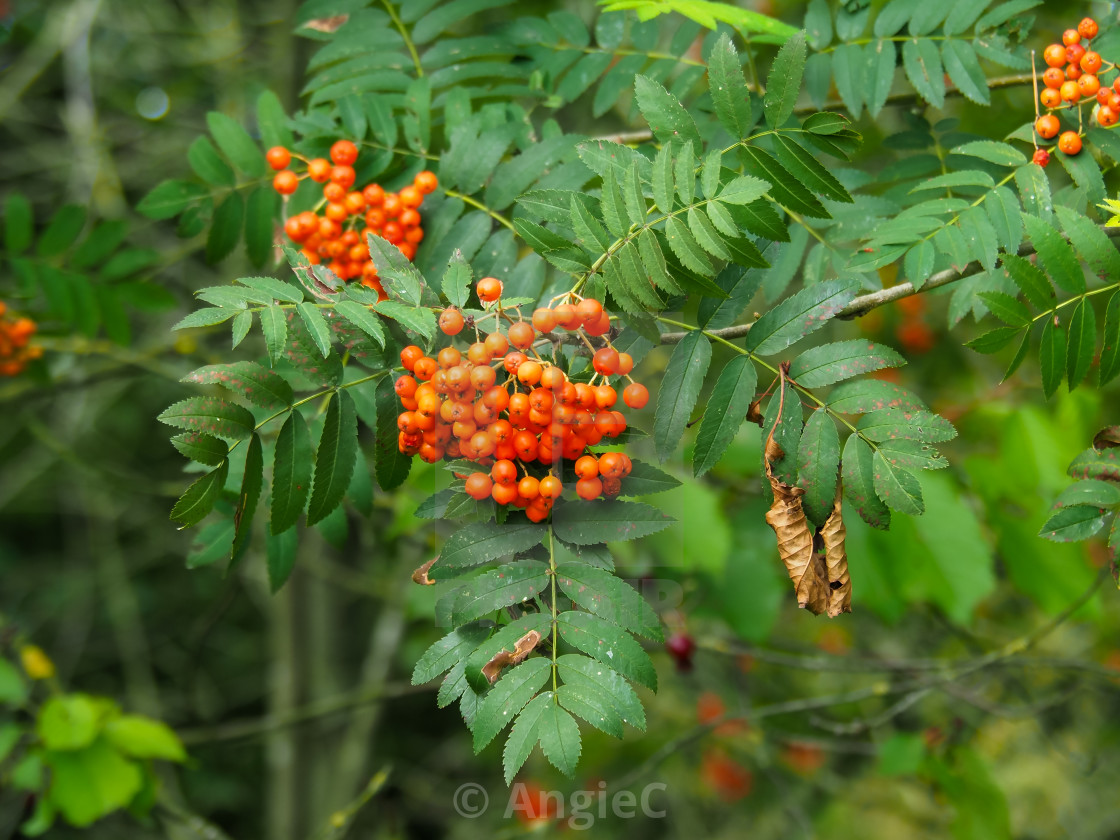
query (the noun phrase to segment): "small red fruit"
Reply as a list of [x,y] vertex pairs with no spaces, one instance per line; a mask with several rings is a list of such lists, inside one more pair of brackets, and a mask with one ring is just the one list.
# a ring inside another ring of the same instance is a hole
[[266,159],[270,167],[274,170],[282,170],[287,168],[291,161],[291,155],[288,149],[281,146],[277,146],[269,149],[266,154]]
[[358,148],[354,143],[348,140],[340,140],[333,144],[330,150],[330,158],[333,163],[339,166],[352,166],[357,159],[358,155]]
[[1045,168],[1049,162],[1050,158],[1049,152],[1045,149],[1036,149],[1032,161],[1039,166]]

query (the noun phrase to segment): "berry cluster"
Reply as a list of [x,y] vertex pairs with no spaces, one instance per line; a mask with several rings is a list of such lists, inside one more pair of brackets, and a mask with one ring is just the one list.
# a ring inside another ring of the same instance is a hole
[[4,303],[0,301],[0,376],[12,377],[22,373],[28,361],[42,357],[42,347],[29,344],[37,328],[35,322],[25,317],[14,318],[10,316]]
[[[1098,34],[1098,24],[1091,18],[1084,18],[1076,29],[1068,29],[1062,35],[1062,44],[1052,44],[1046,47],[1043,57],[1047,67],[1042,76],[1044,87],[1039,96],[1040,104],[1048,109],[1047,113],[1036,117],[1034,128],[1039,137],[1048,140],[1058,137],[1058,149],[1068,155],[1077,155],[1082,149],[1082,106],[1095,101],[1093,117],[1102,128],[1110,128],[1120,122],[1120,76],[1110,85],[1101,83],[1100,75],[1115,69],[1115,65],[1102,59],[1101,55],[1086,45]],[[1059,116],[1054,112],[1077,108],[1078,131],[1070,130],[1062,132]],[[1049,162],[1049,152],[1044,149],[1036,149],[1034,163],[1044,166]]]
[[[606,338],[596,350],[589,338],[607,336],[611,322],[601,303],[591,297],[535,310],[531,324],[500,306],[502,283],[495,278],[482,278],[475,287],[481,302],[496,305],[486,314],[468,323],[459,309],[449,308],[440,313],[439,324],[445,335],[456,336],[469,326],[477,339],[463,352],[454,346],[444,347],[433,360],[417,346],[405,347],[400,356],[406,372],[394,384],[404,410],[398,418],[400,452],[434,463],[444,458],[471,460],[490,469],[462,475],[465,493],[478,500],[492,498],[499,504],[522,508],[533,522],[545,520],[560,494],[566,459],[575,478],[576,496],[587,500],[618,495],[633,466],[629,457],[613,450],[595,456],[587,450],[619,435],[628,427],[624,414],[613,408],[619,396],[609,378],[619,376],[631,381],[622,390],[622,401],[633,410],[645,407],[650,396],[645,386],[629,379],[634,359],[616,350]],[[546,335],[559,328],[570,331],[593,352],[590,381],[572,381],[560,367],[537,354],[537,344],[553,344]],[[500,327],[482,339],[477,326],[491,317]]]
[[437,189],[438,181],[431,171],[422,171],[415,176],[414,182],[395,193],[386,191],[378,184],[372,183],[359,190],[354,188],[356,177],[354,166],[359,154],[357,146],[349,140],[339,140],[330,148],[330,158],[299,159],[306,163],[306,172],[299,176],[289,168],[294,155],[284,147],[272,147],[266,154],[267,162],[277,173],[273,180],[273,188],[285,197],[294,193],[303,177],[324,185],[320,214],[311,209],[286,218],[285,232],[290,239],[301,246],[303,254],[313,265],[329,259],[328,268],[343,280],[355,279],[384,295],[367,243],[367,234],[373,233],[395,245],[410,260],[424,236],[419,209],[425,196]]

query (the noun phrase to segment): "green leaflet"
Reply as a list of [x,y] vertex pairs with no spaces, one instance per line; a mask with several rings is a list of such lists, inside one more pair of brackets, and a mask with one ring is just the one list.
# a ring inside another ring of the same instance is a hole
[[659,619],[654,611],[637,590],[610,572],[584,563],[564,563],[557,566],[556,573],[557,582],[561,589],[572,601],[598,617],[622,628],[655,640],[662,640],[662,634]]
[[1025,258],[1012,254],[1002,254],[1001,258],[1002,264],[1012,279],[1030,303],[1037,309],[1046,310],[1052,307],[1054,302],[1054,291],[1045,273],[1031,262]]
[[171,441],[174,446],[181,454],[190,459],[209,466],[217,466],[228,456],[228,445],[223,441],[210,435],[198,432],[187,432],[172,437]]
[[933,106],[940,109],[944,104],[945,93],[944,72],[942,65],[941,56],[936,43],[928,39],[915,39],[905,41],[902,48],[904,69],[911,83],[919,94]]
[[429,571],[429,576],[437,580],[441,569],[457,569],[480,565],[530,548],[540,543],[545,533],[544,526],[526,522],[516,524],[488,521],[470,524],[451,535],[445,542],[438,561]]
[[715,465],[726,450],[745,418],[750,405],[754,399],[757,382],[757,372],[749,356],[736,356],[721,371],[711,394],[698,431],[693,458],[693,472],[698,478]]
[[893,41],[882,39],[865,47],[864,54],[866,62],[865,68],[867,91],[867,109],[873,117],[877,117],[885,104],[894,80],[897,54]]
[[231,550],[231,561],[236,562],[248,542],[251,532],[253,519],[263,488],[263,451],[260,436],[255,433],[251,439],[247,451],[242,482],[234,514],[235,536]]
[[334,308],[336,313],[361,330],[376,341],[383,349],[386,344],[385,330],[380,320],[372,313],[368,307],[350,300],[341,300],[336,303]]
[[802,500],[807,517],[816,525],[822,525],[831,513],[835,496],[840,464],[840,444],[835,422],[826,410],[818,408],[810,414],[803,430],[798,450],[798,485],[806,490]]
[[241,406],[215,397],[197,396],[175,403],[159,415],[157,419],[166,424],[190,431],[201,432],[229,440],[238,440],[249,436],[253,431],[255,422],[251,413]]
[[790,377],[806,388],[817,388],[887,367],[897,367],[905,364],[906,360],[891,348],[861,339],[823,345],[810,349],[793,361],[790,370]]
[[1083,297],[1075,307],[1069,322],[1068,332],[1067,373],[1068,386],[1071,391],[1077,387],[1085,377],[1093,360],[1096,343],[1096,316],[1090,301]]
[[899,439],[908,439],[926,442],[943,442],[951,440],[956,437],[956,431],[947,419],[931,412],[896,409],[884,409],[864,414],[857,426],[862,436],[871,441],[881,441]]
[[637,641],[620,627],[593,614],[574,611],[562,612],[558,617],[558,624],[561,636],[574,647],[615,670],[624,676],[653,690],[657,691],[657,675],[649,656]]
[[479,752],[493,740],[513,719],[545,684],[551,671],[551,661],[540,657],[533,657],[514,667],[504,670],[500,679],[483,697],[472,726],[475,753]]
[[1024,215],[1023,220],[1028,236],[1035,248],[1040,262],[1048,275],[1058,287],[1072,294],[1080,294],[1086,291],[1085,277],[1072,247],[1051,224],[1034,216]]
[[378,271],[378,276],[390,298],[396,298],[414,306],[420,305],[424,283],[423,277],[413,264],[402,254],[398,248],[379,236],[368,234],[367,239],[370,255]]
[[734,139],[740,140],[746,137],[753,123],[752,119],[750,95],[742,70],[738,53],[734,47],[728,34],[723,32],[709,55],[709,72],[710,90],[716,114],[723,126]]
[[272,487],[271,518],[271,534],[278,535],[295,525],[304,508],[312,478],[312,454],[310,436],[306,422],[298,410],[292,410],[281,428],[275,447]]
[[565,683],[558,688],[555,696],[560,706],[578,716],[596,728],[617,738],[622,738],[624,734],[622,720],[613,707],[612,699],[601,689],[593,683]]
[[622,501],[598,500],[556,507],[553,514],[553,525],[556,536],[563,541],[579,546],[636,539],[661,530],[669,526],[673,520],[657,509],[642,503]]
[[781,127],[792,114],[798,97],[805,68],[807,51],[805,36],[805,32],[798,32],[787,40],[780,49],[774,61],[767,79],[766,93],[764,97],[764,108],[767,124],[772,128]]
[[659,459],[664,462],[678,445],[698,398],[711,358],[711,343],[698,329],[690,332],[674,349],[658,394],[654,426],[654,439]]
[[216,469],[204,475],[191,484],[175,504],[170,515],[173,520],[179,523],[182,528],[190,527],[198,523],[210,513],[222,492],[228,473],[228,461],[223,460]]
[[[512,779],[528,758],[540,735],[539,723],[545,710],[557,704],[552,691],[547,691],[538,695],[524,708],[515,721],[503,752],[503,764],[504,774],[507,785],[512,783]],[[556,725],[550,719],[550,726]],[[578,726],[575,734],[578,740]]]
[[836,280],[818,284],[802,290],[767,311],[753,326],[746,338],[746,349],[760,355],[770,355],[780,352],[810,333],[822,327],[854,297],[856,288],[850,281]]
[[644,731],[646,724],[645,714],[640,701],[626,679],[605,665],[581,655],[566,654],[559,657],[557,661],[561,679],[566,683],[590,684],[605,692],[611,699],[616,710],[621,714],[623,722]]
[[1044,320],[1039,349],[1040,364],[1044,393],[1048,400],[1056,391],[1061,382],[1066,366],[1066,340],[1064,332],[1054,325],[1053,318],[1048,317]]
[[347,391],[336,391],[328,404],[323,430],[316,453],[314,479],[311,497],[308,507],[307,522],[309,526],[321,521],[339,505],[349,486],[358,452],[357,417],[353,401]]
[[548,589],[550,579],[547,565],[535,560],[522,560],[503,564],[497,569],[486,572],[470,580],[458,589],[451,605],[451,622],[457,624],[482,618],[504,608],[516,606],[538,595]]
[[969,42],[955,39],[948,39],[942,42],[941,53],[945,69],[953,83],[968,99],[978,104],[989,105],[990,99],[986,77],[980,65],[975,51]]
[[208,127],[218,146],[239,171],[251,176],[259,177],[269,174],[269,169],[262,151],[241,125],[230,117],[220,112],[209,112],[206,117]]
[[1039,532],[1039,536],[1054,542],[1072,542],[1087,539],[1097,533],[1103,526],[1109,513],[1097,507],[1085,506],[1073,506],[1059,509],[1051,515]]
[[1103,386],[1114,378],[1120,371],[1120,293],[1114,293],[1110,297],[1106,308],[1102,346],[1099,364],[1099,385]]
[[537,729],[542,752],[554,766],[568,777],[573,776],[581,753],[581,743],[578,725],[569,713],[562,708],[554,701],[544,706],[537,723]]
[[877,495],[886,505],[895,510],[912,515],[919,515],[925,511],[920,484],[915,476],[906,470],[891,463],[881,452],[874,452],[872,464],[874,488]]
[[411,679],[412,685],[419,685],[429,682],[466,659],[489,635],[490,628],[478,622],[458,627],[428,648],[415,665]]
[[741,150],[744,166],[748,174],[758,177],[771,185],[769,191],[772,198],[795,212],[815,218],[829,218],[830,214],[819,201],[791,172],[769,153],[751,146],[744,146]]
[[693,141],[695,148],[703,148],[703,143],[692,117],[676,98],[669,93],[661,84],[646,76],[638,75],[635,79],[635,94],[639,109],[656,137],[664,144],[678,142]]
[[236,246],[241,236],[245,212],[244,198],[237,192],[230,192],[216,210],[210,227],[205,249],[206,261],[211,264],[219,262],[229,255]]

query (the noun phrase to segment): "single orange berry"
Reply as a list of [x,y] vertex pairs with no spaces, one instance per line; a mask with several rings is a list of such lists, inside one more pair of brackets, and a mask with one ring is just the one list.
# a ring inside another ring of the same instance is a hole
[[1077,132],[1071,130],[1061,134],[1058,143],[1058,148],[1064,153],[1071,156],[1077,155],[1082,150],[1082,140],[1080,136]]
[[575,462],[574,468],[576,475],[582,478],[592,478],[599,475],[599,466],[598,461],[593,455],[584,455]]
[[506,355],[509,347],[508,340],[505,335],[495,332],[487,336],[483,343],[485,350],[490,354],[491,358]]
[[414,184],[422,193],[427,194],[433,193],[438,186],[438,180],[436,175],[430,171],[424,170],[417,174],[414,179]]
[[1097,22],[1093,18],[1086,17],[1078,24],[1078,32],[1084,39],[1091,39],[1095,37],[1099,30]]
[[501,484],[512,485],[517,483],[517,467],[512,461],[503,459],[495,462],[491,469],[491,478],[496,482]]
[[423,194],[416,186],[406,186],[400,190],[399,195],[402,205],[406,208],[414,209],[420,206],[423,200]]
[[415,345],[409,345],[402,349],[400,356],[403,367],[407,370],[413,371],[417,361],[424,357],[424,353],[422,349]]
[[332,166],[328,160],[321,158],[316,158],[308,161],[308,174],[312,181],[319,183],[323,183],[329,180]]
[[534,311],[532,318],[532,323],[536,330],[542,333],[549,333],[556,327],[557,323],[555,312],[548,308],[539,308]]
[[605,384],[594,387],[595,397],[597,407],[604,409],[614,405],[617,399],[617,394],[614,388]]
[[603,490],[603,485],[601,480],[596,476],[591,478],[583,478],[577,481],[576,488],[577,495],[584,500],[592,500],[600,496]]
[[1102,65],[1102,59],[1099,53],[1092,51],[1086,51],[1084,55],[1080,58],[1079,65],[1085,73],[1094,74],[1098,72]]
[[1081,37],[1080,33],[1075,29],[1068,29],[1063,32],[1062,40],[1065,46],[1071,46],[1080,43]]
[[569,304],[561,304],[553,309],[554,314],[558,325],[565,329],[570,330],[577,329],[580,325],[580,320],[575,308]]
[[532,476],[526,476],[519,481],[517,487],[518,493],[522,498],[529,499],[536,499],[539,495],[539,480]]
[[479,280],[476,286],[476,291],[480,301],[487,303],[491,303],[499,299],[501,295],[503,286],[499,279],[491,277],[486,277]]
[[[1069,65],[1078,66],[1081,59],[1087,51],[1085,47],[1079,44],[1075,44],[1066,49],[1066,60]],[[1073,69],[1073,67],[1069,67],[1068,69]]]
[[542,372],[542,368],[540,364],[534,361],[523,361],[516,368],[516,374],[519,381],[528,386],[533,386],[539,383]]
[[546,499],[554,499],[560,497],[562,490],[562,484],[560,480],[554,476],[550,475],[539,481],[539,495]]
[[1035,127],[1036,132],[1044,139],[1051,139],[1058,135],[1060,128],[1060,122],[1057,116],[1053,114],[1046,114],[1041,116],[1036,120]]
[[291,154],[287,148],[280,146],[276,146],[269,149],[266,153],[266,160],[269,166],[274,170],[282,170],[287,168],[291,161]]
[[348,140],[340,140],[333,144],[330,150],[330,158],[333,163],[339,166],[352,166],[357,159],[358,155],[358,148],[354,143]]
[[1082,96],[1087,98],[1094,97],[1100,88],[1099,78],[1094,74],[1087,72],[1079,78],[1077,83]]
[[619,352],[619,366],[618,373],[622,375],[627,375],[632,372],[634,365],[634,361],[631,355],[624,352]]
[[610,317],[604,310],[597,320],[591,323],[584,324],[584,329],[590,336],[601,336],[606,334],[610,329]]
[[439,326],[442,332],[447,335],[452,336],[456,335],[461,332],[464,326],[464,319],[462,314],[457,308],[448,308],[443,311],[439,318]]
[[1042,80],[1047,88],[1058,90],[1066,80],[1065,73],[1059,68],[1049,68],[1043,73]]
[[354,184],[356,177],[355,171],[352,166],[344,165],[337,165],[331,168],[330,180],[340,185],[347,190]]
[[404,208],[402,203],[398,194],[394,193],[386,193],[382,201],[382,206],[387,218],[397,218]]
[[604,347],[596,351],[592,361],[594,369],[599,373],[605,376],[614,375],[618,373],[620,360],[618,352],[611,347]]
[[649,395],[648,390],[642,383],[632,382],[626,386],[623,392],[623,400],[628,407],[635,409],[641,409],[648,403]]
[[1043,55],[1044,60],[1047,65],[1053,67],[1059,67],[1067,62],[1067,48],[1059,44],[1051,44],[1045,48]]
[[1107,105],[1102,105],[1098,110],[1096,116],[1098,123],[1103,127],[1107,128],[1116,125],[1118,119],[1118,115],[1117,111]]
[[1067,81],[1061,86],[1060,93],[1063,101],[1071,103],[1075,103],[1079,101],[1081,97],[1080,89],[1076,81]]
[[1034,153],[1032,160],[1033,163],[1043,168],[1044,168],[1048,165],[1050,158],[1049,152],[1045,149],[1039,148]]
[[1097,91],[1095,96],[1099,105],[1107,105],[1110,98],[1113,94],[1112,88],[1108,86],[1102,86]]
[[276,192],[282,195],[290,195],[295,192],[298,187],[298,178],[294,173],[289,170],[284,170],[277,173],[273,180],[273,187]]
[[508,333],[509,341],[515,347],[521,350],[525,350],[532,346],[536,337],[535,332],[528,322],[517,322],[509,326]]
[[592,298],[584,298],[576,307],[576,311],[582,323],[585,325],[593,324],[597,322],[603,311],[603,306],[599,301]]
[[464,489],[466,493],[476,500],[482,500],[490,496],[493,484],[492,479],[484,473],[480,472],[474,472],[467,477]]

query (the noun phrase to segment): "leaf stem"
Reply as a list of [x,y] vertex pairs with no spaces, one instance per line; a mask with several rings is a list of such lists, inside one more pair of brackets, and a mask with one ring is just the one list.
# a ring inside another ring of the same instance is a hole
[[413,60],[418,78],[423,78],[425,74],[415,45],[392,3],[387,0],[382,0],[382,4],[400,33],[403,40]]
[[445,195],[451,198],[456,198],[471,206],[482,211],[520,237],[510,220],[472,197],[454,190],[444,190]]
[[551,657],[552,661],[551,668],[553,699],[557,702],[556,697],[558,677],[558,668],[557,664],[558,652],[558,622],[556,569],[553,526],[550,520],[548,527],[549,571],[551,579],[551,591],[550,606],[552,622],[552,646]]

